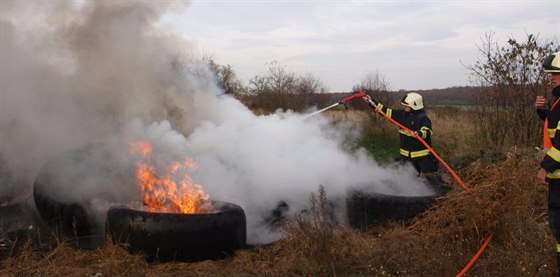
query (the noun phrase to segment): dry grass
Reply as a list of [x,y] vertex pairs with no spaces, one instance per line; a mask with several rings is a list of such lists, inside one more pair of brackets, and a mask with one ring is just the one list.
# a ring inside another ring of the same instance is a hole
[[[464,162],[467,166],[458,174],[471,189],[466,191],[456,184],[456,189],[446,197],[441,199],[429,210],[409,222],[394,222],[388,226],[372,228],[366,233],[336,224],[330,213],[326,193],[321,190],[310,198],[310,213],[285,224],[286,237],[270,245],[237,251],[232,257],[195,263],[179,263],[147,264],[141,256],[130,254],[118,245],[108,244],[97,250],[78,250],[64,243],[50,251],[35,251],[30,241],[21,254],[0,262],[0,276],[251,276],[455,276],[470,261],[490,232],[494,233],[494,238],[467,276],[551,276],[556,267],[554,247],[556,243],[547,226],[546,211],[546,187],[537,184],[534,177],[537,171],[540,157],[537,153],[512,153],[502,154],[504,159],[498,162],[488,163],[480,160],[474,163]],[[442,112],[437,110],[437,115],[430,113],[434,128],[434,146],[444,159],[451,157],[457,159],[485,148],[468,134],[475,129],[460,111]],[[335,123],[348,121],[363,122],[363,133],[384,132],[397,135],[396,128],[381,118],[359,111],[333,111],[323,113]]]
[[[546,187],[536,184],[534,176],[537,169],[537,159],[533,157],[518,158],[513,154],[510,158],[498,164],[484,165],[478,162],[462,173],[464,177],[463,181],[473,187],[467,192],[459,189],[444,199],[437,205],[417,219],[408,227],[396,227],[383,233],[383,239],[379,241],[383,254],[391,257],[405,249],[409,249],[407,258],[397,256],[386,267],[405,269],[410,276],[451,276],[458,273],[474,254],[491,231],[495,235],[492,242],[472,271],[473,276],[534,276],[540,273],[547,273],[555,267],[553,246],[555,242],[548,230],[545,214],[546,210]],[[406,264],[415,265],[408,268]]]
[[458,188],[448,196],[439,200],[435,206],[410,222],[396,222],[388,227],[371,229],[367,234],[336,224],[329,211],[325,192],[321,190],[310,198],[311,209],[307,216],[301,216],[286,224],[286,238],[271,245],[238,251],[234,256],[221,260],[187,263],[148,264],[139,256],[129,254],[119,246],[109,244],[94,251],[78,250],[63,244],[49,252],[41,253],[30,250],[1,262],[0,275],[7,276],[244,276],[454,276],[467,264],[490,232],[495,234],[494,239],[470,272],[470,276],[548,276],[556,266],[554,259],[554,240],[547,227],[546,212],[546,187],[537,185],[534,178],[538,163],[537,155],[520,157],[514,153],[510,153],[509,158],[497,164],[475,163],[460,174],[471,188],[468,192]]
[[434,132],[432,143],[434,148],[440,155],[450,161],[455,161],[458,159],[465,159],[464,155],[471,156],[474,154],[480,154],[480,151],[488,148],[480,143],[480,139],[476,137],[477,135],[475,127],[476,123],[471,120],[466,120],[474,117],[468,114],[473,111],[447,108],[439,108],[436,110],[429,110],[428,115],[431,119]]

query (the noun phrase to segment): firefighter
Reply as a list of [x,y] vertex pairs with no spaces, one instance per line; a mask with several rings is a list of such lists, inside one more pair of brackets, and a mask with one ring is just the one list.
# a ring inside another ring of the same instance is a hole
[[[557,256],[557,276],[560,272],[560,128],[558,121],[560,118],[560,107],[556,107],[559,101],[557,101],[550,109],[546,109],[545,105],[538,97],[535,105],[539,111],[539,115],[544,115],[544,119],[548,121],[545,125],[544,140],[544,147],[549,149],[540,164],[541,167],[537,175],[537,179],[543,184],[548,184],[548,214],[549,226],[557,242],[556,248]],[[552,84],[552,94],[558,99],[560,95],[560,50],[554,54],[549,56],[545,59],[543,64],[544,70],[548,74]]]
[[431,142],[432,130],[431,121],[427,115],[424,108],[422,96],[417,93],[413,92],[407,94],[400,100],[405,109],[391,109],[373,99],[368,95],[363,96],[364,101],[379,112],[393,119],[404,126],[410,129],[412,132],[403,129],[399,129],[400,143],[400,157],[403,162],[410,162],[417,171],[419,175],[424,175],[431,185],[439,192],[444,192],[449,189],[443,185],[445,184],[438,171],[438,165],[437,161],[426,146],[416,138],[420,137],[431,146]]
[[545,122],[544,128],[543,145],[546,152],[552,147],[552,140],[554,139],[558,122],[560,118],[560,113],[555,110],[560,109],[560,107],[557,107],[560,101],[560,82],[558,74],[558,70],[551,68],[554,57],[556,57],[556,63],[559,58],[557,56],[558,52],[554,55],[550,55],[544,64],[545,72],[550,73],[550,78],[554,89],[552,89],[552,94],[556,99],[551,107],[547,102],[546,97],[539,95],[536,97],[535,106],[538,116]]

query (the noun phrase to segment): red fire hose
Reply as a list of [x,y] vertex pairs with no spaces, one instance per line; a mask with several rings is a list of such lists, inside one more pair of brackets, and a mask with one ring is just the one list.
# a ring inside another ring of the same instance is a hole
[[[441,162],[448,171],[455,179],[466,191],[471,190],[463,182],[458,176],[451,168],[435,151],[425,140],[417,135],[413,136],[428,148],[427,149]],[[476,261],[481,255],[491,241],[493,237],[493,233],[490,233],[484,243],[479,250],[460,273],[456,277],[462,277],[473,266]],[[370,103],[381,115],[400,128],[407,131],[412,134],[413,131],[396,121],[392,118],[388,116],[370,99]]]

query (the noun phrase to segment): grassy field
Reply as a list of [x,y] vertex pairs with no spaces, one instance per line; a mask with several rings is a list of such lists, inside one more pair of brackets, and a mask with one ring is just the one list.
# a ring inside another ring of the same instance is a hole
[[[474,122],[466,119],[472,118],[472,111],[447,106],[434,108],[428,111],[428,115],[432,122],[432,128],[434,132],[432,139],[432,144],[435,151],[450,164],[456,165],[461,167],[480,158],[489,158],[495,150],[488,149],[477,136],[475,129]],[[329,111],[323,114],[332,121],[337,122],[350,120],[358,123],[361,128],[361,136],[358,145],[368,150],[376,160],[382,164],[390,163],[398,156],[400,143],[399,142],[398,127],[388,121],[377,114],[372,112],[356,111]]]
[[[175,263],[149,264],[140,256],[127,253],[121,246],[109,244],[93,251],[78,250],[63,242],[50,251],[36,251],[32,241],[27,242],[20,253],[0,262],[0,276],[454,276],[464,268],[490,234],[495,235],[488,247],[466,276],[552,276],[555,267],[555,241],[548,229],[546,215],[546,187],[537,184],[535,178],[541,154],[531,149],[514,149],[490,156],[474,135],[472,122],[464,120],[466,111],[438,109],[430,112],[434,128],[434,148],[457,172],[469,189],[463,189],[453,180],[449,180],[455,189],[445,197],[439,199],[433,207],[410,221],[393,222],[362,232],[337,224],[328,217],[324,204],[329,196],[320,189],[310,201],[312,216],[307,218],[294,218],[284,225],[285,238],[270,245],[241,250],[229,258],[192,263]],[[357,120],[363,123],[361,144],[376,156],[389,161],[393,154],[391,149],[398,149],[396,127],[367,113],[338,111],[327,115],[332,121]]]

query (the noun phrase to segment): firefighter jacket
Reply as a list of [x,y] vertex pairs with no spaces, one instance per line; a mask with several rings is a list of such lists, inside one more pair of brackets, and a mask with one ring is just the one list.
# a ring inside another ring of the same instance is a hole
[[547,106],[545,109],[537,109],[537,113],[540,118],[545,122],[543,133],[544,139],[544,144],[543,142],[545,148],[550,149],[552,145],[550,144],[554,140],[557,126],[560,119],[560,113],[554,110],[560,110],[559,102],[560,98],[557,98],[551,108]]
[[[431,146],[431,135],[432,137],[431,121],[426,114],[424,109],[416,110],[409,112],[402,110],[387,108],[384,105],[373,100],[376,106],[376,107],[371,106],[377,109],[378,112],[382,113],[398,122],[413,131],[416,131],[421,138],[429,145]],[[421,142],[403,129],[399,129],[400,141],[400,155],[409,159],[415,160],[431,155],[429,149]]]
[[547,111],[546,116],[549,125],[547,128],[553,127],[551,124],[555,124],[553,131],[554,134],[551,136],[552,140],[552,147],[548,150],[546,155],[541,162],[540,166],[548,171],[547,178],[552,181],[560,181],[560,130],[558,122],[560,118],[560,107],[556,107]]

